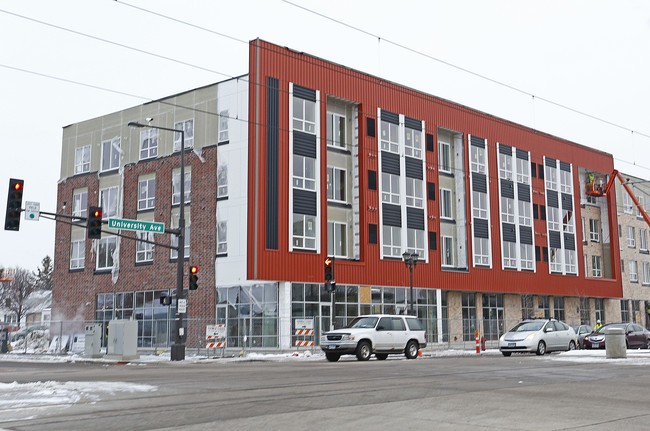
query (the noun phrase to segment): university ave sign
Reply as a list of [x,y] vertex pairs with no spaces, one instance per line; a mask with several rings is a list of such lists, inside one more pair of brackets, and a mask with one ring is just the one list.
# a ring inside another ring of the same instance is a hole
[[138,220],[121,219],[113,218],[108,218],[108,226],[109,228],[125,230],[138,231],[150,232],[155,233],[165,233],[164,223],[142,221]]

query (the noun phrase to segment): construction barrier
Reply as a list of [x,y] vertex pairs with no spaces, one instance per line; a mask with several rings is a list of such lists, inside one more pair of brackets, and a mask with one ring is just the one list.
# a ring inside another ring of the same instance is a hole
[[475,330],[476,346],[476,353],[479,354],[480,354],[480,344],[479,331],[477,330]]
[[313,340],[314,334],[314,330],[312,329],[296,329],[294,333],[295,336],[312,337],[312,340],[296,340],[295,342],[295,346],[298,347],[314,347],[315,344]]

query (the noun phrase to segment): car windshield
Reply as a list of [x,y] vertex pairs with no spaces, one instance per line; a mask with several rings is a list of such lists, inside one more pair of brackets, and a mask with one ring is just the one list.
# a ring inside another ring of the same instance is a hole
[[356,317],[348,326],[348,328],[374,328],[377,322],[378,318],[376,317]]
[[541,330],[545,323],[545,321],[536,321],[532,322],[522,322],[517,325],[510,330],[510,332],[518,332],[537,331]]
[[604,334],[606,329],[615,328],[619,328],[625,330],[626,325],[624,324],[611,324],[603,326],[596,331],[598,333]]

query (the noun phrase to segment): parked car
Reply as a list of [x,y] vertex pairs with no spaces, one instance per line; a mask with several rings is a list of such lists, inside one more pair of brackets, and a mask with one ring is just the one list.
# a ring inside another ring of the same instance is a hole
[[356,318],[345,328],[332,331],[322,334],[320,341],[320,345],[325,354],[328,361],[333,362],[338,361],[341,355],[354,353],[359,361],[367,361],[373,353],[378,360],[385,360],[389,354],[399,354],[404,353],[408,359],[416,359],[419,349],[426,347],[425,329],[421,322],[414,316],[382,315],[364,315]]
[[594,328],[589,325],[569,325],[573,328],[577,335],[577,342],[579,348],[582,349],[584,348],[584,340],[585,336],[593,332]]
[[584,340],[584,349],[605,349],[605,331],[610,328],[619,328],[624,329],[626,340],[626,348],[643,348],[650,349],[650,331],[637,324],[631,323],[617,323],[613,324],[607,324],[587,335]]
[[577,343],[577,337],[575,331],[569,326],[563,322],[552,319],[537,319],[533,320],[526,320],[519,323],[509,331],[500,337],[499,344],[499,349],[504,356],[509,356],[514,352],[534,352],[538,355],[543,355],[548,352],[562,350],[560,351],[572,350],[576,349]]

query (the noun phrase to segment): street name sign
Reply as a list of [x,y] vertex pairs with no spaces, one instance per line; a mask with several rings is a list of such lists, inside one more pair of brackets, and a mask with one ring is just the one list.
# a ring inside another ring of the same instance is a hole
[[164,233],[165,230],[164,223],[143,221],[139,220],[135,220],[112,218],[108,218],[108,226],[109,228],[125,230],[138,231],[157,233]]

